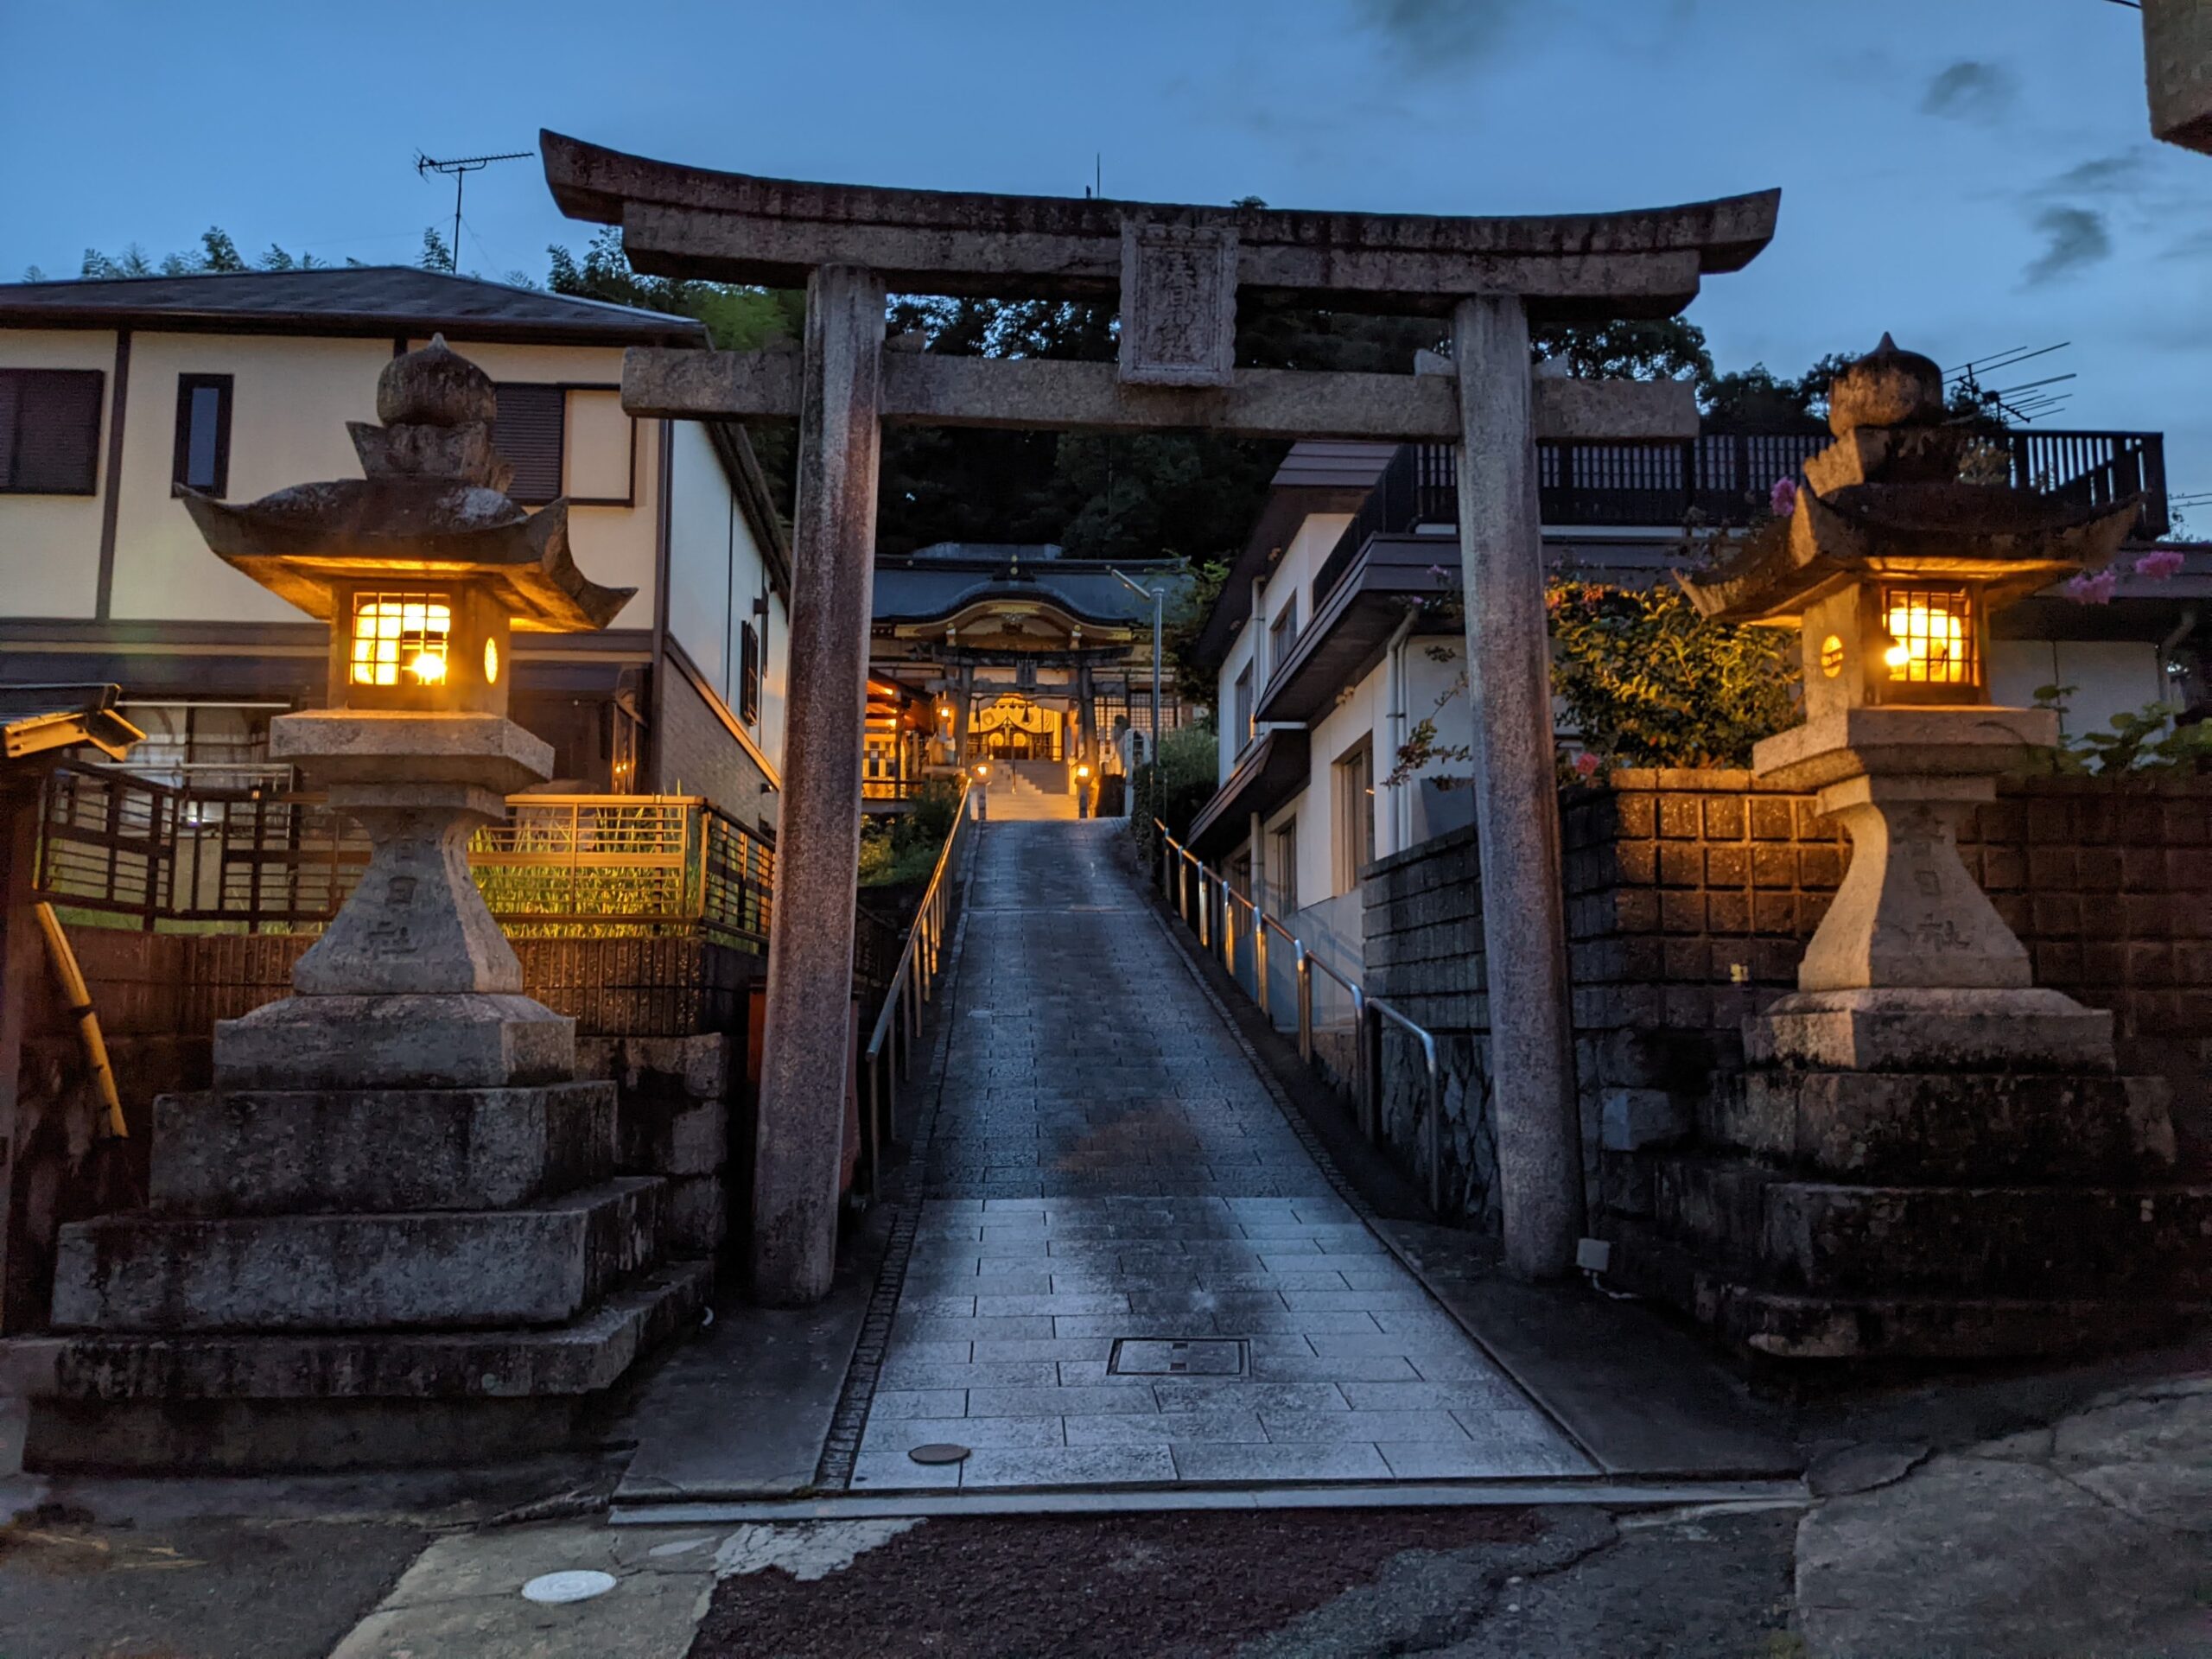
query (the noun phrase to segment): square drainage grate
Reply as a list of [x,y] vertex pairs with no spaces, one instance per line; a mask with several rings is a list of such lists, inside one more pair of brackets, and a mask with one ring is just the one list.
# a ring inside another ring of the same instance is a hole
[[1247,1370],[1247,1344],[1241,1338],[1122,1338],[1116,1341],[1107,1370],[1113,1375],[1243,1376]]

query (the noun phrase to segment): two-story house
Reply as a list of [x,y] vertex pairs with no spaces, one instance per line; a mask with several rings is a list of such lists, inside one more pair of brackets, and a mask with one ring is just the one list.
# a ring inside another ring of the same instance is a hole
[[[1217,673],[1220,787],[1191,826],[1191,846],[1328,965],[1357,981],[1363,960],[1362,872],[1370,863],[1471,821],[1465,748],[1472,740],[1460,621],[1456,479],[1452,449],[1443,446],[1304,442],[1293,447],[1200,638],[1197,655]],[[1544,442],[1537,446],[1544,549],[1553,570],[1624,587],[1663,582],[1683,561],[1684,522],[1733,523],[1830,439],[1824,429],[1798,433],[1708,433],[1685,443]],[[2018,604],[1996,619],[1989,652],[1997,700],[2027,704],[2048,683],[2074,687],[2064,723],[2080,733],[2159,699],[2183,709],[2212,703],[2212,550],[2178,544],[2182,570],[2163,582],[2125,575],[2107,604],[2082,604],[2055,591]],[[2142,496],[2139,537],[2122,568],[2153,546],[2168,525],[2161,440],[2156,433],[2012,433],[2015,476],[2087,499]],[[1393,783],[1400,754],[1424,721],[1433,721],[1433,758]],[[1270,958],[1278,1010],[1291,1007],[1287,951]],[[1327,1024],[1341,998],[1325,977],[1317,982],[1317,1020]]]
[[133,769],[224,785],[264,774],[268,719],[323,700],[324,630],[210,555],[175,495],[179,486],[245,500],[302,481],[359,475],[345,423],[374,419],[375,382],[385,361],[439,334],[498,383],[497,448],[513,467],[513,498],[531,506],[565,498],[577,563],[598,582],[637,589],[613,626],[600,634],[517,637],[512,715],[555,747],[557,791],[704,794],[748,827],[773,833],[782,755],[789,552],[750,444],[739,427],[632,418],[620,405],[621,354],[629,345],[707,347],[703,325],[679,317],[413,268],[347,268],[0,285],[0,683],[114,681],[146,740],[132,756]]

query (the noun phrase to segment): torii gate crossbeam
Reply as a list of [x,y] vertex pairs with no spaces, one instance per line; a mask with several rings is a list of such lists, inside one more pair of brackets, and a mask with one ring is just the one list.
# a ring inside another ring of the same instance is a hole
[[[1581,1141],[1574,1090],[1535,448],[1536,435],[1691,436],[1696,415],[1683,386],[1530,382],[1530,322],[1673,315],[1696,296],[1703,276],[1740,270],[1772,238],[1778,191],[1647,212],[1554,217],[1475,218],[1376,215],[922,192],[772,180],[651,161],[544,132],[539,148],[556,202],[574,218],[620,226],[631,264],[651,274],[807,288],[804,351],[724,354],[632,351],[625,361],[623,405],[633,415],[800,420],[788,724],[755,1185],[754,1294],[771,1305],[812,1302],[829,1290],[834,1262],[861,788],[860,746],[870,617],[879,434],[884,422],[1100,429],[1192,427],[1251,435],[1448,440],[1456,443],[1497,1137],[1506,1262],[1539,1278],[1570,1271],[1582,1222]],[[882,335],[886,291],[1118,302],[1122,353],[1117,365],[962,360],[887,351]],[[1239,302],[1450,319],[1455,354],[1447,374],[1366,375],[1237,369],[1232,350]]]

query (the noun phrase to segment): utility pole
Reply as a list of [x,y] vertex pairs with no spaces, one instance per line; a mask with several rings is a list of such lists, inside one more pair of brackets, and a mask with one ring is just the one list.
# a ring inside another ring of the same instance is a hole
[[535,151],[516,152],[436,161],[418,150],[416,163],[418,176],[426,177],[433,172],[453,176],[455,183],[455,200],[453,238],[448,250],[448,270],[457,275],[463,185],[467,175],[501,161],[532,158]]

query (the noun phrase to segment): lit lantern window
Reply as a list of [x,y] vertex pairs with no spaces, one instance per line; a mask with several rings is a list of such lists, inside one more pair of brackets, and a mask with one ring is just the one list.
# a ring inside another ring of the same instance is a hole
[[447,594],[363,591],[355,594],[350,651],[350,680],[353,684],[375,687],[435,686],[445,683],[452,629],[452,607]]
[[1958,588],[1889,587],[1883,590],[1881,612],[1890,642],[1882,657],[1892,682],[1916,687],[1978,687],[1980,679],[1975,625],[1969,590]]

